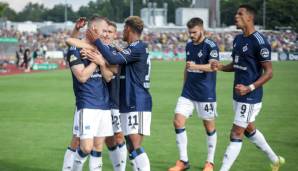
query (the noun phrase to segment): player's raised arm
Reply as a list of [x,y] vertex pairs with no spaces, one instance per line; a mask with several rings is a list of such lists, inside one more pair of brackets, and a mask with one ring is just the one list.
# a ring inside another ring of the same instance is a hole
[[94,44],[108,62],[108,63],[112,65],[117,64],[126,64],[132,61],[135,61],[136,59],[133,54],[131,54],[130,50],[125,49],[121,52],[114,54],[110,51],[108,46],[104,45],[98,37],[97,33],[93,30],[92,29],[88,29],[86,34],[89,41],[90,40]]
[[81,17],[77,19],[75,25],[75,26],[72,32],[70,37],[75,38],[77,38],[79,35],[79,30],[84,27],[87,23],[87,21],[85,17]]

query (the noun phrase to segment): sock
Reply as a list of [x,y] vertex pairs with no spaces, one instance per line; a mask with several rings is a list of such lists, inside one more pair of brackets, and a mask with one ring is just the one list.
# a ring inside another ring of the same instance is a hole
[[126,169],[127,153],[126,145],[124,141],[122,144],[118,144],[118,148],[120,159],[121,164],[121,168],[120,171],[125,171]]
[[118,146],[116,145],[117,146],[109,147],[108,148],[109,156],[113,166],[114,171],[120,171],[121,165],[119,150]]
[[279,160],[278,157],[271,148],[267,142],[265,138],[262,133],[258,130],[256,129],[255,131],[250,134],[247,132],[245,132],[246,137],[260,149],[264,152],[271,161],[273,163],[277,162]]
[[220,171],[229,171],[229,170],[234,162],[238,156],[240,152],[242,145],[242,140],[240,139],[231,139],[231,141],[227,148],[224,156],[223,163],[221,167]]
[[148,157],[146,153],[143,148],[140,148],[135,150],[130,153],[130,158],[133,159],[134,159],[134,163],[136,166],[137,171],[150,171],[150,162]]
[[217,140],[217,134],[216,130],[215,130],[211,132],[207,132],[207,146],[208,150],[207,161],[213,163],[214,163],[214,157],[216,148]]
[[102,164],[103,166],[101,153],[100,151],[96,151],[92,150],[90,154],[89,163],[89,167],[90,171],[101,171],[102,169]]
[[187,134],[185,128],[177,128],[179,129],[175,129],[176,135],[176,143],[179,151],[180,159],[181,160],[185,162],[188,162],[187,145]]
[[133,170],[134,171],[138,171],[136,164],[135,159],[128,158],[130,159],[131,166]]
[[73,171],[82,171],[83,169],[84,162],[86,161],[88,154],[86,154],[79,148],[76,153],[75,155],[73,167]]
[[64,158],[63,166],[62,171],[71,171],[73,166],[75,156],[76,152],[76,150],[75,149],[71,149],[71,147],[68,147],[65,153]]

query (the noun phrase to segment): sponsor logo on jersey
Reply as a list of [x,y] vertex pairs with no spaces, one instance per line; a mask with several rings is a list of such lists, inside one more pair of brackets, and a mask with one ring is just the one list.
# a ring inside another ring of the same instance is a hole
[[246,52],[248,49],[248,44],[246,44],[243,48],[243,52]]
[[121,52],[126,55],[130,55],[131,51],[130,49],[126,49]]
[[268,58],[270,54],[269,49],[267,48],[262,48],[260,52],[260,55],[264,58]]
[[70,57],[70,60],[68,61],[72,62],[78,59],[77,58],[73,53]]
[[237,55],[235,55],[235,61],[233,62],[238,63],[239,61],[239,56]]
[[245,70],[243,71],[247,70],[247,67],[245,67],[238,65],[236,65],[236,64],[232,66],[236,69]]
[[218,57],[218,53],[217,50],[213,50],[210,52],[210,56],[214,58],[217,58]]

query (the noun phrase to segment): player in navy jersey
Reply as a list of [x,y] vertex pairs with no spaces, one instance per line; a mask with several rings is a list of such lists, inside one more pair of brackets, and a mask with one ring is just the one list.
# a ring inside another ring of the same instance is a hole
[[235,116],[230,138],[230,143],[226,150],[220,171],[227,171],[229,170],[239,154],[242,146],[243,134],[254,144],[266,154],[271,161],[272,171],[278,171],[280,167],[285,161],[283,157],[277,156],[266,141],[263,135],[255,126],[254,122],[256,117],[261,110],[263,93],[262,88],[263,85],[272,78],[271,49],[270,45],[266,39],[262,34],[255,30],[254,21],[256,13],[255,9],[248,5],[241,5],[238,10],[235,16],[235,23],[237,28],[242,30],[242,34],[236,36],[233,43],[233,48],[232,55],[233,61],[227,65],[223,65],[217,62],[212,62],[212,68],[228,72],[235,72],[233,97],[234,101],[234,108]]
[[[68,53],[68,61],[72,72],[74,93],[76,97],[76,111],[74,121],[74,134],[78,137],[80,137],[80,146],[76,153],[72,170],[78,171],[82,170],[84,163],[89,153],[90,154],[89,165],[90,170],[98,171],[102,169],[102,161],[101,154],[104,137],[113,135],[112,123],[110,109],[108,89],[106,83],[103,79],[102,73],[98,66],[87,58],[83,57],[85,52],[75,47],[70,47]],[[89,21],[88,26],[89,29],[96,30],[101,37],[105,37],[107,34],[107,23],[105,18],[95,16]],[[98,62],[99,66],[104,68],[106,64],[104,60]]]
[[[109,151],[109,155],[113,165],[114,171],[124,171],[126,166],[127,151],[125,147],[125,143],[121,127],[119,108],[119,98],[120,80],[119,75],[120,77],[120,67],[116,65],[109,65],[108,68],[115,74],[112,79],[104,79],[108,81],[108,87],[110,98],[110,104],[113,122],[114,136],[106,137],[105,141],[108,147]],[[110,51],[113,53],[117,53],[116,51],[121,49],[114,46],[113,42],[117,35],[116,34],[117,28],[116,24],[110,21],[106,21],[108,22],[108,36],[104,39],[102,39],[105,44],[109,46]],[[96,51],[96,47],[91,44],[85,41],[74,38],[68,38],[66,42],[71,45],[90,50]],[[109,74],[104,74],[107,75]]]
[[[112,116],[112,120],[114,133],[114,136],[108,137],[107,137],[105,141],[109,151],[109,155],[113,165],[114,171],[125,171],[126,165],[127,152],[125,144],[124,137],[121,127],[121,124],[119,108],[120,84],[120,66],[116,65],[115,72],[113,73],[115,73],[112,79],[108,84],[109,93],[110,97],[110,104]],[[109,45],[110,45],[110,49],[112,53],[117,53],[117,49],[114,46],[113,42],[117,37],[117,28],[116,24],[110,21],[108,23],[108,37],[106,41],[104,42]]]
[[[151,114],[152,106],[152,99],[149,92],[150,78],[150,61],[147,50],[147,44],[141,41],[140,38],[144,25],[142,20],[136,16],[131,16],[125,20],[123,35],[123,40],[130,44],[122,52],[112,53],[109,49],[109,47],[104,45],[93,30],[88,30],[87,36],[96,46],[101,53],[103,57],[107,60],[109,64],[122,64],[121,73],[122,79],[120,79],[120,105],[119,107],[121,115],[120,115],[122,124],[121,125],[125,136],[130,159],[136,171],[150,171],[150,164],[149,159],[142,145],[144,135],[150,135]],[[96,58],[100,58],[101,56],[95,54],[91,56],[92,60],[96,60]]]
[[168,171],[181,171],[189,169],[190,166],[188,161],[187,148],[187,136],[185,128],[186,121],[192,114],[195,107],[198,115],[203,121],[207,136],[208,155],[203,171],[213,171],[214,159],[217,137],[215,126],[215,119],[217,115],[216,108],[216,73],[211,68],[210,62],[219,60],[219,55],[218,48],[215,42],[209,39],[204,36],[203,20],[199,18],[191,18],[187,24],[189,35],[192,41],[186,44],[186,66],[184,72],[184,84],[181,96],[178,100],[173,123],[175,128],[176,136],[176,141],[180,156],[180,158],[176,163],[176,165],[168,169]]
[[[76,136],[74,132],[70,144],[65,153],[64,158],[63,164],[62,171],[67,171],[72,170],[72,168],[74,160],[75,154],[76,154],[76,150],[79,146],[79,137]],[[86,18],[82,17],[80,17],[76,22],[75,26],[72,32],[70,37],[78,37],[78,36],[80,29],[84,27],[87,23],[87,22]]]

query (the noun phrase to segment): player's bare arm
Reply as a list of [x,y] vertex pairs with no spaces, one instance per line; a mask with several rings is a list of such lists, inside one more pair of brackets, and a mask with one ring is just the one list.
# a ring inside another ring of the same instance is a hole
[[198,70],[206,72],[213,72],[217,70],[212,68],[211,68],[211,62],[213,61],[215,60],[213,60],[211,61],[210,62],[210,63],[206,64],[195,64],[195,63],[191,61],[187,61],[186,66],[187,69],[194,70]]
[[103,76],[106,81],[109,82],[112,78],[114,73],[109,69],[104,58],[102,57],[101,53],[96,50],[94,51],[86,49],[83,49],[82,51],[83,55],[85,55],[90,61],[95,63],[96,64],[100,66],[100,69]]
[[247,94],[251,92],[256,88],[261,87],[263,85],[273,77],[273,74],[272,65],[271,61],[265,61],[267,62],[262,62],[261,65],[264,71],[264,72],[260,78],[255,82],[249,85],[237,84],[235,87],[236,93],[242,96]]
[[273,76],[272,62],[271,61],[267,61],[265,62],[261,62],[261,65],[264,71],[261,77],[255,82],[252,84],[256,87],[254,88],[257,88],[263,85],[270,80]]
[[78,80],[79,81],[82,83],[84,83],[88,80],[95,70],[96,70],[97,66],[96,64],[92,62],[93,63],[91,63],[86,67],[82,64],[75,65],[71,67],[71,69],[73,73]]
[[79,30],[84,27],[87,23],[87,19],[85,17],[81,17],[77,19],[75,25],[75,26],[72,32],[70,37],[75,38],[77,38],[79,34]]
[[211,69],[217,71],[217,70],[225,72],[234,72],[233,63],[233,62],[230,63],[226,65],[223,64],[218,61],[215,61],[215,60],[211,62]]

